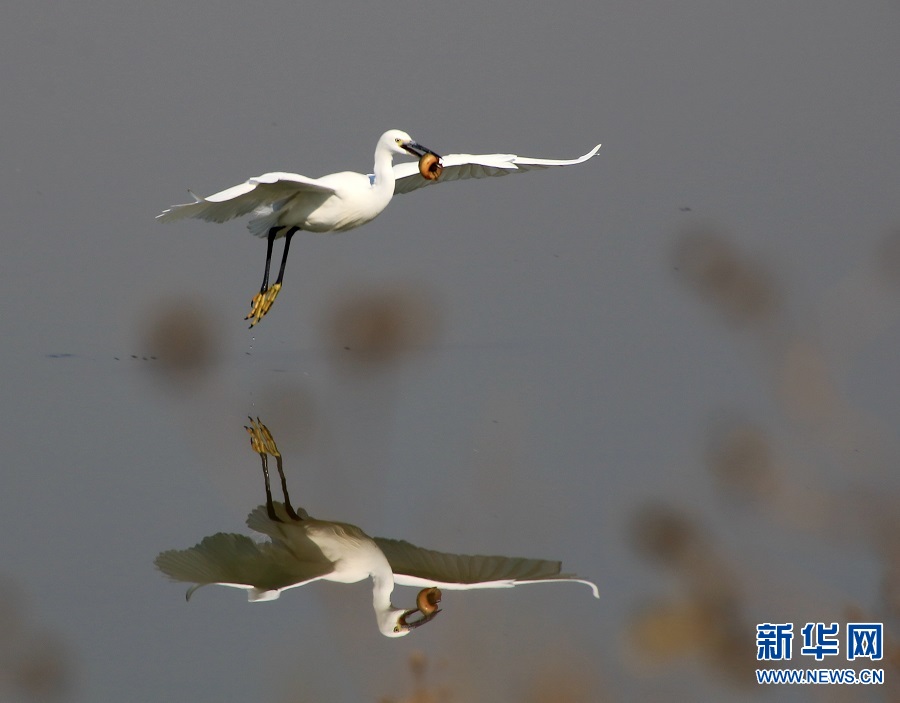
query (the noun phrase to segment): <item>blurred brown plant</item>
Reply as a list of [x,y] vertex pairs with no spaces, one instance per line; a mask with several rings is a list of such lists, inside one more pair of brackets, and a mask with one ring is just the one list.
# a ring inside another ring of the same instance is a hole
[[382,369],[398,361],[413,350],[435,343],[440,327],[440,315],[438,307],[427,290],[412,285],[395,285],[348,293],[340,299],[326,319],[327,333],[335,349],[335,360],[346,368],[367,371]]
[[62,698],[71,688],[71,669],[68,650],[56,636],[40,629],[23,616],[24,612],[20,590],[4,579],[0,584],[0,700],[14,699],[19,700],[48,701]]
[[731,424],[714,432],[707,454],[707,464],[710,471],[722,487],[738,498],[764,499],[770,497],[777,488],[777,479],[770,447],[764,432],[758,427],[745,422]]
[[548,646],[546,651],[538,662],[532,666],[527,681],[529,691],[524,703],[599,703],[609,698],[599,691],[597,685],[591,680],[597,676],[598,663],[594,658],[572,647],[569,643],[559,642]]
[[219,337],[211,316],[203,306],[193,301],[176,300],[158,303],[141,323],[138,343],[155,362],[149,367],[175,386],[195,380],[212,366]]
[[632,541],[638,552],[646,557],[651,558],[671,567],[680,567],[697,560],[693,556],[701,550],[701,538],[698,528],[688,516],[683,513],[663,504],[654,503],[646,505],[637,511],[632,522]]
[[676,269],[683,273],[688,283],[706,300],[714,305],[732,322],[738,324],[751,324],[763,322],[773,317],[780,305],[780,295],[774,277],[764,265],[739,252],[724,234],[710,227],[701,227],[681,232],[675,243],[673,258]]
[[[763,520],[775,519],[840,548],[850,545],[876,557],[882,565],[881,599],[870,612],[849,608],[846,622],[883,622],[885,667],[896,671],[900,666],[895,629],[900,606],[900,524],[893,509],[897,499],[893,484],[883,480],[895,463],[896,443],[882,436],[881,424],[855,409],[844,391],[839,363],[848,369],[854,356],[898,323],[897,299],[889,285],[900,284],[900,230],[889,235],[877,252],[877,270],[868,262],[850,269],[824,296],[818,316],[809,324],[781,318],[778,326],[759,330],[760,323],[773,321],[781,306],[780,292],[766,266],[750,260],[722,233],[710,228],[697,228],[679,234],[674,251],[675,266],[697,292],[735,324],[756,325],[757,339],[768,359],[766,387],[773,389],[773,405],[780,410],[777,447],[763,428],[740,419],[714,425],[705,460],[720,489],[754,500]],[[751,623],[744,622],[745,596],[739,592],[731,565],[713,552],[714,535],[698,527],[693,519],[674,509],[653,505],[637,513],[633,533],[636,549],[674,570],[680,592],[635,614],[629,633],[634,648],[652,661],[660,661],[699,651],[712,670],[744,685],[754,681],[749,671],[755,664]],[[832,608],[846,577],[823,584],[807,584],[803,592],[816,599],[827,598]],[[779,573],[771,592],[758,595],[778,598],[784,581],[798,575]],[[835,467],[845,467],[850,481],[830,482]],[[897,699],[897,689],[885,687],[889,700]],[[865,482],[874,475],[883,479],[873,487]],[[757,586],[766,586],[766,571]]]
[[696,652],[709,664],[710,669],[734,685],[747,686],[753,682],[752,672],[755,662],[752,638],[748,635],[753,629],[741,612],[741,595],[729,564],[717,554],[707,533],[684,512],[663,504],[649,504],[637,511],[632,523],[633,543],[639,552],[672,569],[678,577],[683,594],[675,599],[655,603],[638,610],[631,618],[628,635],[632,648],[649,663],[662,663]]
[[428,658],[422,651],[411,652],[408,662],[409,669],[413,683],[413,691],[408,695],[401,698],[386,697],[380,698],[379,703],[450,703],[454,700],[450,688],[446,685],[441,685],[427,681]]

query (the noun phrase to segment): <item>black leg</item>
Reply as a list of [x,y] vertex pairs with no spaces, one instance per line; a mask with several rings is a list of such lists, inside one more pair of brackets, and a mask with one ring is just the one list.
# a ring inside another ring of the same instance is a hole
[[286,239],[278,279],[270,289],[268,284],[272,252],[274,241],[280,231],[284,229],[283,225],[269,228],[267,239],[267,253],[264,278],[260,292],[255,295],[251,302],[251,311],[244,319],[251,320],[250,327],[256,325],[269,311],[280,291],[291,240],[294,233],[301,228],[292,226],[285,235]]
[[295,226],[290,228],[285,235],[285,242],[281,264],[279,273],[276,284],[281,284],[283,280],[290,244],[293,236],[300,228]]
[[265,483],[266,501],[266,508],[268,517],[275,522],[281,522],[281,519],[277,515],[274,508],[273,500],[270,485],[270,480],[268,468],[267,455],[264,453],[260,453],[261,460]]
[[249,426],[244,426],[251,438],[251,448],[260,455],[265,484],[267,517],[276,522],[283,522],[278,516],[275,510],[271,489],[268,465],[268,455],[275,457],[283,494],[285,511],[291,520],[298,521],[303,520],[292,507],[288,491],[286,478],[283,467],[283,459],[269,430],[257,417],[255,421],[251,416]]
[[262,293],[267,292],[271,259],[274,242],[278,233],[284,227],[270,227],[267,237],[267,253],[265,265],[264,279],[260,290]]
[[277,468],[279,473],[284,500],[284,505],[287,513],[292,520],[301,521],[302,519],[295,511],[292,506],[288,493],[286,478],[283,469],[283,464],[281,455],[277,453],[276,458]]

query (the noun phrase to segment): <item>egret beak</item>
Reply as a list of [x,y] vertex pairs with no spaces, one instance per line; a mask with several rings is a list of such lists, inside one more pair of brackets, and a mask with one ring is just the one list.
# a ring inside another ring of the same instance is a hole
[[409,621],[407,619],[410,615],[422,612],[417,609],[411,609],[402,614],[399,620],[401,627],[410,630],[417,628],[431,621],[438,613],[443,612],[439,609],[436,609],[429,614],[423,614],[419,620]]
[[440,155],[430,149],[419,144],[413,141],[400,145],[403,149],[412,155],[420,158],[427,153],[435,156],[440,159]]
[[[432,620],[441,611],[438,605],[441,599],[441,591],[437,588],[433,587],[424,589],[420,591],[417,597],[417,607],[406,611],[402,614],[399,620],[401,626],[410,630],[414,629]],[[416,613],[421,613],[422,617],[418,620],[410,621],[406,619]]]

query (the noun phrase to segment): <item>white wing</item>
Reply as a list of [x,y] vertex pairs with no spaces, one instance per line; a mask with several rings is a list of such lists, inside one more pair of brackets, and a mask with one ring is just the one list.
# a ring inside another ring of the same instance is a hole
[[512,154],[450,154],[442,157],[443,172],[437,180],[426,180],[419,172],[417,162],[405,162],[394,165],[393,169],[395,177],[395,194],[404,194],[426,186],[450,181],[506,175],[553,167],[574,165],[585,162],[596,155],[601,146],[599,144],[583,156],[569,160],[554,160],[523,157]]
[[[282,502],[274,500],[272,504],[279,521],[272,521],[268,515],[266,506],[260,505],[253,509],[248,515],[245,522],[250,529],[268,536],[276,542],[290,541],[292,546],[291,551],[297,553],[300,548],[307,559],[326,559],[317,545],[306,537],[302,530],[292,529],[286,534],[286,528],[295,525]],[[297,514],[303,519],[309,518],[308,512],[299,506],[295,508]]]
[[258,208],[286,200],[300,193],[316,193],[325,196],[335,193],[333,188],[320,184],[317,180],[297,174],[281,172],[272,172],[250,179],[244,183],[219,192],[205,198],[200,198],[192,194],[196,202],[176,205],[162,212],[156,219],[165,222],[189,218],[195,218],[220,223],[248,214]]
[[420,548],[406,541],[381,538],[375,538],[376,543],[388,560],[394,573],[395,582],[400,585],[421,587],[436,586],[450,590],[461,590],[481,588],[504,588],[524,584],[548,582],[572,582],[583,583],[591,588],[595,597],[600,598],[597,585],[573,575],[560,573],[561,562],[555,561],[497,556],[458,555]]
[[326,561],[300,561],[284,547],[270,543],[258,543],[241,534],[218,533],[207,537],[194,547],[183,550],[171,550],[160,553],[155,560],[156,567],[172,579],[196,584],[188,590],[186,595],[188,600],[195,590],[203,585],[216,584],[249,589],[249,600],[270,600],[278,597],[278,591],[320,579],[332,571],[332,565]]

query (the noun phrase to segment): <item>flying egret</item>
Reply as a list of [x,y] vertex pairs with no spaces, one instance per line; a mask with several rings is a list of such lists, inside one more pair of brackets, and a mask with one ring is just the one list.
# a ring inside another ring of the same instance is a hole
[[[270,309],[281,288],[291,239],[298,230],[324,233],[348,231],[371,221],[383,211],[395,194],[407,193],[434,183],[492,176],[581,163],[596,155],[599,145],[581,157],[570,160],[553,160],[522,157],[512,154],[452,154],[442,157],[417,143],[405,131],[389,130],[380,137],[375,148],[373,173],[339,172],[316,178],[285,172],[267,173],[204,198],[191,194],[196,202],[172,206],[156,217],[163,222],[189,218],[195,218],[220,223],[252,213],[248,228],[255,236],[267,238],[267,254],[262,286],[251,302],[251,311],[246,317],[254,327]],[[274,240],[284,237],[285,241],[280,270],[275,284],[269,287],[268,279]],[[393,165],[394,154],[418,156],[421,163],[409,162]]]
[[[247,526],[271,539],[261,544],[244,535],[219,533],[207,537],[191,549],[162,551],[154,560],[157,567],[174,580],[195,583],[186,593],[188,599],[201,585],[216,584],[246,589],[251,602],[277,599],[282,591],[319,580],[350,583],[373,578],[373,605],[379,630],[386,637],[401,637],[438,615],[442,589],[505,588],[523,584],[563,582],[586,583],[599,599],[598,587],[593,583],[568,574],[560,574],[561,562],[499,556],[469,556],[444,553],[417,547],[406,541],[370,537],[355,525],[312,518],[305,510],[291,507],[281,456],[269,430],[261,422],[250,419],[249,431],[252,449],[260,454],[265,482],[266,504],[256,507],[247,518]],[[395,584],[422,588],[417,597],[416,608],[399,609],[390,602]],[[267,456],[275,457],[285,502],[272,501]]]

